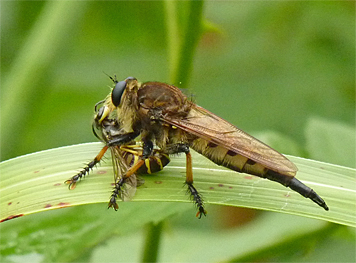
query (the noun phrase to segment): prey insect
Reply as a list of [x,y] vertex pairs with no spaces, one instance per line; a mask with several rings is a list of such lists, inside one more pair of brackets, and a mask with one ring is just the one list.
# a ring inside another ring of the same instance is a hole
[[[131,141],[123,145],[112,145],[111,142],[122,135],[122,130],[117,121],[109,116],[102,118],[105,106],[98,108],[102,103],[101,101],[95,105],[95,114],[92,129],[95,136],[105,144],[97,156],[90,162],[77,174],[64,183],[69,184],[69,189],[74,189],[78,181],[89,173],[102,159],[107,150],[110,149],[112,158],[114,173],[115,184],[122,180],[122,176],[139,160],[139,156],[142,156],[142,146],[137,141]],[[134,194],[136,190],[136,185],[141,184],[135,175],[150,174],[162,170],[170,161],[169,156],[156,149],[154,149],[151,155],[147,158],[142,166],[138,169],[126,180],[125,189],[114,189],[113,193],[114,199],[118,194],[122,200],[130,199]],[[109,202],[109,207],[113,206],[116,211],[118,208],[117,203]]]
[[[129,77],[122,81],[113,80],[116,85],[104,102],[105,107],[102,113],[102,119],[114,113],[123,132],[112,140],[106,145],[123,145],[141,135],[142,144],[142,154],[136,164],[130,167],[124,176],[122,181],[116,184],[116,189],[120,189],[127,179],[144,164],[145,160],[154,154],[153,145],[157,145],[161,151],[167,154],[185,153],[186,159],[186,176],[185,183],[198,209],[197,215],[199,218],[206,213],[201,196],[193,184],[192,160],[190,152],[190,147],[217,164],[238,172],[246,173],[277,182],[297,192],[327,210],[329,209],[323,199],[313,190],[295,178],[298,169],[293,163],[280,153],[226,121],[205,109],[191,102],[177,87],[159,82],[153,82],[139,83],[136,78]],[[112,206],[116,206],[113,198]]]

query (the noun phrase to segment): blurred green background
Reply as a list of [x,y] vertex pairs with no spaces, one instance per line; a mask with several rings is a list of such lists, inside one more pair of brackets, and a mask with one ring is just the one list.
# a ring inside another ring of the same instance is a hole
[[[351,1],[279,1],[275,2],[249,1],[206,1],[204,5],[203,33],[195,52],[192,69],[184,83],[173,83],[188,89],[198,104],[229,121],[238,127],[259,137],[284,153],[355,167],[355,147],[354,140],[355,112],[355,3]],[[1,161],[32,152],[61,146],[96,141],[91,131],[94,104],[105,97],[110,91],[111,81],[104,73],[123,79],[131,75],[142,81],[152,80],[171,83],[172,79],[172,60],[170,47],[178,36],[172,34],[168,22],[172,14],[167,11],[167,4],[161,1],[69,1],[61,4],[57,2],[1,1]],[[350,261],[354,255],[352,236],[344,229],[339,229],[334,239],[317,250],[320,255],[313,254],[309,261]],[[204,239],[209,237],[206,228],[213,224],[185,220],[184,212],[172,225],[201,231]],[[178,10],[174,13],[178,18],[178,27],[185,22],[187,2],[178,2]],[[170,259],[171,252],[166,253],[165,261],[188,261],[187,255]],[[339,257],[333,258],[328,253],[334,245],[345,258]],[[277,215],[275,222],[298,220],[296,216],[282,219]],[[292,259],[284,257],[272,259],[264,254],[266,260],[288,261]],[[216,226],[222,224],[214,215],[214,210],[210,215]],[[61,260],[78,260],[82,253]],[[56,217],[63,210],[45,214]],[[44,260],[59,260],[51,252],[54,259],[47,255]],[[98,258],[111,253],[104,251]],[[317,223],[307,221],[306,225]],[[257,258],[243,258],[247,261]],[[297,257],[293,261],[302,260]]]
[[[304,129],[312,116],[355,126],[355,39],[354,2],[213,2],[205,2],[204,11],[206,30],[198,45],[190,80],[186,85],[198,104],[226,119],[247,132],[264,131],[277,131],[293,139],[303,148],[305,140]],[[42,33],[34,35],[34,30],[41,26],[41,15],[46,10],[53,18],[58,10],[53,10],[44,2],[10,2],[2,2],[1,26],[1,108],[8,106],[11,110],[10,118],[4,117],[1,127],[1,160],[44,149],[86,142],[96,141],[90,128],[94,104],[105,97],[110,92],[111,81],[103,72],[112,75],[117,74],[119,80],[132,75],[142,81],[152,80],[170,82],[168,39],[165,6],[161,1],[147,2],[111,2],[89,1],[69,3],[56,23],[57,31],[47,33],[50,39],[41,40]],[[33,49],[28,50],[29,38],[39,50]],[[24,81],[19,83],[19,78],[30,70]],[[18,66],[32,66],[29,70]]]

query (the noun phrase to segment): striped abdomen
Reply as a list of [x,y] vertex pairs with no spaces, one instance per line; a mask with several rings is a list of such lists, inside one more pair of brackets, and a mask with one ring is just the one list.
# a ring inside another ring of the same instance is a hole
[[[269,177],[265,175],[268,173],[269,169],[264,166],[263,165],[252,160],[235,152],[231,151],[220,145],[215,144],[201,138],[198,138],[192,142],[190,146],[196,151],[201,154],[213,161],[215,163],[238,172],[246,173],[250,174],[264,178]],[[290,175],[284,175],[289,178],[293,178]]]
[[297,179],[290,173],[283,174],[283,173],[269,169],[263,165],[228,149],[220,145],[215,144],[201,138],[199,138],[192,141],[190,145],[194,150],[208,158],[215,163],[223,166],[238,172],[246,173],[271,180],[290,188],[305,197],[310,199],[326,210],[330,210],[329,209],[325,202],[315,191],[304,184]]

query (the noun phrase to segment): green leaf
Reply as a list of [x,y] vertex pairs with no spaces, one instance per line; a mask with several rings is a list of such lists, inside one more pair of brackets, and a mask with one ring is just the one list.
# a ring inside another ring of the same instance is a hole
[[[314,220],[303,217],[271,212],[259,213],[252,222],[238,227],[225,229],[221,227],[221,222],[211,213],[214,206],[209,208],[209,217],[204,220],[189,219],[188,211],[167,221],[169,228],[164,230],[159,257],[159,262],[225,262],[229,261],[240,262],[354,262],[354,251],[355,243],[354,228],[334,224],[330,224],[320,220]],[[90,262],[115,262],[118,254],[121,262],[135,262],[139,261],[139,256],[131,253],[142,246],[143,237],[136,232],[130,235],[115,237],[96,249],[93,254]],[[337,238],[334,236],[339,228],[350,232]],[[334,250],[342,254],[333,254]],[[275,252],[274,259],[270,256]],[[183,220],[185,224],[178,224]],[[327,260],[328,256],[333,260]],[[303,238],[304,235],[309,241]],[[218,212],[215,216],[220,216]],[[332,252],[327,252],[330,248]]]
[[354,127],[338,122],[320,118],[312,117],[314,118],[309,119],[306,129],[307,148],[311,158],[332,163],[343,165],[355,168],[356,152],[356,132]]
[[[186,204],[159,203],[137,202],[126,203],[121,205],[121,209],[117,212],[107,209],[105,205],[99,204],[80,206],[64,209],[54,210],[43,213],[39,213],[1,224],[0,225],[1,236],[0,241],[0,262],[87,262],[95,247],[99,247],[104,243],[108,242],[113,237],[124,236],[142,229],[146,224],[160,222],[169,216],[186,210]],[[34,255],[42,260],[33,260]],[[135,253],[136,257],[141,253]],[[117,257],[116,251],[113,256]]]
[[[206,203],[234,206],[248,207],[299,215],[330,221],[355,227],[355,170],[353,169],[290,156],[291,160],[298,166],[299,170],[297,177],[306,184],[314,189],[328,204],[330,211],[325,211],[312,202],[287,188],[273,182],[245,174],[240,174],[216,165],[199,154],[192,153],[193,159],[195,186],[202,194]],[[99,143],[89,143],[53,149],[23,156],[2,162],[0,166],[2,177],[0,187],[0,200],[1,220],[42,211],[85,204],[102,203],[105,208],[111,194],[113,179],[113,173],[110,158],[83,180],[79,182],[74,190],[69,190],[64,181],[70,178],[78,172],[81,165],[90,160],[98,153],[103,145]],[[148,201],[171,202],[190,202],[186,194],[186,189],[183,185],[185,178],[185,156],[173,157],[171,163],[161,172],[152,175],[144,176],[145,184],[137,189],[135,196],[131,201],[142,202]]]
[[[284,239],[277,241],[272,241],[270,246],[266,246],[265,248],[253,251],[242,256],[239,255],[228,262],[355,262],[355,255],[351,251],[355,251],[355,237],[353,229],[350,229],[333,224],[328,224],[323,227],[317,228],[307,231],[294,233],[294,235],[286,235]],[[328,253],[331,249],[334,253]],[[351,243],[348,239],[354,240]]]

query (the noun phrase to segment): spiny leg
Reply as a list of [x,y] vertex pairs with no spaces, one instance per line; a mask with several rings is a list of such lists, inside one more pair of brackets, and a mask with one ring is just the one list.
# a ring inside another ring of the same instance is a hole
[[192,158],[190,153],[189,146],[185,144],[172,144],[174,145],[169,145],[167,149],[168,153],[172,154],[175,153],[184,152],[186,155],[186,181],[185,183],[188,187],[188,193],[189,191],[191,197],[196,205],[198,209],[198,211],[196,215],[199,219],[204,215],[204,217],[207,213],[208,212],[204,209],[204,205],[202,197],[193,185],[193,179],[192,162]]
[[90,170],[92,170],[95,165],[99,163],[109,147],[108,146],[104,146],[96,157],[90,162],[77,174],[70,179],[65,181],[66,184],[69,184],[69,189],[74,189],[76,186],[77,181],[81,179],[82,177],[87,175],[88,173],[89,175]]
[[139,160],[120,178],[119,179],[115,184],[108,206],[108,208],[113,207],[116,211],[118,210],[118,206],[116,200],[117,197],[122,193],[124,184],[129,177],[136,173],[137,170],[145,163],[145,159],[147,159],[151,154],[153,150],[153,145],[152,141],[145,141],[143,145],[143,152],[142,156],[140,156]]
[[115,210],[116,212],[118,209],[118,205],[116,201],[116,199],[120,194],[123,190],[123,186],[128,178],[132,175],[144,164],[144,160],[142,159],[140,159],[137,163],[132,166],[125,174],[125,175],[120,178],[119,179],[119,180],[115,182],[114,191],[113,189],[112,193],[108,206],[108,208],[113,207]]
[[192,160],[191,155],[188,148],[188,152],[185,152],[186,156],[186,182],[185,182],[188,187],[188,191],[189,191],[198,209],[198,211],[195,217],[199,217],[199,220],[204,214],[204,217],[207,213],[204,207],[203,201],[201,196],[194,186],[193,185],[193,181],[192,164]]

